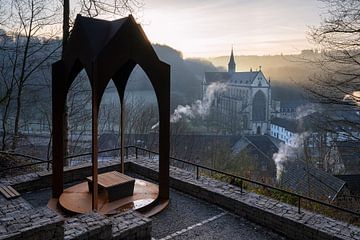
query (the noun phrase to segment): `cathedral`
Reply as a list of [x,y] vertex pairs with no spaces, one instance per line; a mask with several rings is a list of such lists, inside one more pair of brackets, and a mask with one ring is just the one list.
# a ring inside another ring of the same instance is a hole
[[270,133],[270,118],[278,114],[281,104],[277,101],[272,101],[271,94],[271,87],[270,80],[267,80],[261,69],[254,71],[251,69],[247,72],[236,72],[236,65],[232,49],[227,72],[205,72],[203,83],[203,93],[205,93],[207,86],[215,82],[220,82],[226,84],[226,91],[215,92],[215,98],[211,108],[210,118],[211,124],[221,131],[222,134],[231,134],[262,135]]

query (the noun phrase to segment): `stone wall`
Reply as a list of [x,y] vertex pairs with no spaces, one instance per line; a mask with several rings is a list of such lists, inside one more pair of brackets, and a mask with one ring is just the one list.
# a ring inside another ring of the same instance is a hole
[[[34,208],[25,200],[21,197],[9,200],[5,199],[0,193],[0,240],[5,239],[19,240],[22,239],[30,239],[34,240],[43,239],[66,239],[70,240],[81,239],[113,239],[144,240],[151,239],[151,220],[136,212],[130,211],[125,213],[121,213],[110,217],[106,217],[98,213],[93,212],[72,217],[65,220],[55,212],[46,207]],[[0,179],[0,184],[10,185],[20,192],[27,192],[51,186],[51,172],[40,172],[4,179]],[[82,180],[87,176],[91,176],[91,164],[86,164],[78,166],[65,168],[64,175],[64,183]],[[99,168],[99,173],[116,170],[120,168],[119,162],[101,164]]]
[[106,217],[98,213],[93,212],[86,214],[82,214],[67,220],[64,225],[65,231],[65,239],[68,240],[82,239],[97,240],[104,240],[111,239],[115,240],[124,239],[151,239],[151,220],[134,211],[129,211],[124,213],[120,213],[110,217]]
[[[319,214],[302,209],[299,214],[297,207],[251,192],[241,191],[240,188],[226,183],[202,176],[197,180],[193,173],[176,168],[170,166],[170,186],[175,189],[212,203],[216,204],[252,221],[274,230],[286,236],[291,239],[337,239],[360,240],[360,228]],[[140,158],[132,158],[128,170],[152,179],[157,181],[158,173],[158,162],[155,160]]]
[[[202,176],[197,181],[193,173],[173,167],[170,167],[170,187],[218,205],[231,211],[252,221],[265,226],[285,235],[291,239],[360,239],[360,230],[358,227],[318,214],[308,211],[302,209],[300,214],[296,207],[273,199],[250,192],[244,191],[242,194],[238,187],[226,183]],[[115,239],[150,239],[151,225],[151,221],[134,212],[130,212],[123,215],[119,215],[109,218],[112,225],[112,237]],[[19,191],[29,191],[44,187],[49,187],[51,184],[51,174],[47,172],[45,173],[36,173],[29,175],[12,179],[0,180],[0,183],[9,183]],[[158,161],[151,159],[138,157],[138,159],[132,158],[126,164],[126,168],[130,171],[144,176],[157,181],[158,173]],[[92,173],[90,164],[66,169],[64,174],[65,182],[81,180]],[[105,164],[99,168],[99,172],[114,170],[119,169],[119,163]],[[0,200],[0,213],[6,212],[7,207],[3,208]],[[21,208],[26,209],[30,206],[21,202]],[[1,221],[0,231],[2,231],[3,223],[10,219]],[[74,221],[75,224],[81,224],[81,219]],[[15,213],[20,211],[13,206],[12,208]],[[65,229],[75,229],[65,225]],[[65,238],[67,237],[69,232],[66,231]],[[76,233],[74,237],[68,239],[76,239]],[[7,239],[12,239],[9,234]],[[72,224],[70,221],[65,224]]]
[[[0,179],[0,184],[6,185],[10,185],[16,189],[20,193],[32,191],[45,188],[52,186],[52,171],[43,171],[41,172],[31,173],[29,174],[16,176],[11,178],[6,178]],[[91,163],[74,166],[64,168],[64,183],[69,183],[84,180],[87,176],[91,176]],[[119,161],[113,161],[99,164],[98,172],[101,173],[120,169],[120,165]]]
[[124,213],[118,214],[111,217],[110,218],[113,224],[112,227],[112,239],[116,240],[125,239],[131,240],[140,239],[151,239],[151,228],[152,230],[151,220],[142,216],[143,215],[133,211]]
[[12,200],[6,200],[1,195],[0,204],[0,239],[9,239],[13,240],[28,239],[36,240],[49,239],[63,239],[64,237],[63,224],[64,220],[52,210],[46,207],[34,209],[23,199],[19,198]]
[[106,217],[100,214],[95,212],[91,212],[91,213],[79,215],[66,220],[64,225],[65,237],[66,240],[83,239],[95,240],[97,239],[102,240],[111,239],[112,233],[112,224],[110,220]]
[[105,240],[110,239],[117,240],[121,239],[136,240],[151,240],[151,220],[134,211],[130,211],[107,217],[95,212],[86,213],[65,219],[47,207],[34,208],[28,203],[20,197],[16,199],[7,200],[0,196],[0,240],[15,240],[26,239],[37,240],[58,239],[75,240],[84,239],[95,240]]

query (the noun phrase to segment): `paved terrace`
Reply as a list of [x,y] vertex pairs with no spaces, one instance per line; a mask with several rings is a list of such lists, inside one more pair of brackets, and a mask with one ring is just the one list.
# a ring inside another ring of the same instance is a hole
[[[248,221],[242,217],[233,214],[213,204],[211,204],[175,190],[171,189],[170,196],[171,198],[169,207],[164,211],[159,214],[152,217],[152,239],[229,239],[270,240],[281,239],[287,239],[268,229]],[[46,206],[48,200],[51,196],[51,189],[47,188],[36,191],[28,192],[21,196],[35,208]],[[134,177],[145,179],[142,176],[129,173]]]
[[[304,210],[299,214],[296,207],[250,192],[241,193],[238,187],[202,176],[197,180],[192,172],[173,167],[170,168],[171,202],[169,208],[152,218],[152,237],[156,239],[286,239],[272,232],[274,230],[291,239],[360,239],[360,229],[352,225]],[[43,208],[50,196],[50,189],[45,187],[49,187],[51,182],[51,173],[47,172],[35,173],[9,179],[1,179],[0,184],[10,184],[19,191],[23,193],[24,202],[29,202],[32,208]],[[131,156],[126,164],[127,171],[145,178],[156,180],[158,164],[157,160],[141,157],[137,159]],[[119,216],[112,220],[115,231],[124,231],[125,227],[136,227],[140,233],[150,234],[149,220],[135,214],[131,213],[125,216]],[[70,183],[78,181],[91,173],[90,164],[67,168],[64,177],[65,182]],[[70,222],[65,220],[65,239],[71,239],[66,235],[75,231],[70,225],[80,225],[87,222],[89,218],[103,223],[104,229],[108,225],[107,220],[95,214],[88,216],[81,216]],[[114,161],[113,163],[102,163],[98,172],[110,171],[119,168],[119,163]],[[0,230],[4,226],[0,208]],[[8,209],[11,204],[3,204],[0,200],[0,205]],[[54,219],[53,214],[49,214],[46,218]],[[93,226],[86,226],[92,231]],[[135,224],[141,222],[142,227]],[[257,225],[251,222],[257,223],[267,228]]]

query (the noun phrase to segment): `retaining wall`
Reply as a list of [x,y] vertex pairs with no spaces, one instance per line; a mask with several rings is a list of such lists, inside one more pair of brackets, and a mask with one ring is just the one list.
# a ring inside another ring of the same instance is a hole
[[[197,181],[193,173],[178,168],[170,167],[170,186],[175,189],[212,203],[216,204],[252,221],[283,234],[291,239],[337,239],[360,240],[360,228],[328,217],[305,210],[298,213],[297,207],[260,195],[250,192],[241,192],[240,188],[226,183],[202,176]],[[12,185],[16,189],[21,192],[31,191],[37,189],[51,186],[51,173],[47,172],[42,172],[0,181],[0,183]],[[157,181],[158,173],[158,164],[157,160],[139,157],[138,159],[132,158],[128,159],[125,165],[127,170]],[[72,182],[82,180],[87,176],[91,175],[91,164],[66,168],[64,174],[64,182]],[[142,222],[142,227],[135,228],[135,239],[143,239],[150,238],[151,226],[150,220],[139,218],[133,218]],[[120,169],[119,162],[103,164],[99,167],[99,172],[110,171]],[[133,224],[125,225],[122,223],[114,228],[126,230],[131,226],[136,226]],[[122,234],[112,235],[120,239],[124,238]],[[113,222],[118,220],[111,219]]]

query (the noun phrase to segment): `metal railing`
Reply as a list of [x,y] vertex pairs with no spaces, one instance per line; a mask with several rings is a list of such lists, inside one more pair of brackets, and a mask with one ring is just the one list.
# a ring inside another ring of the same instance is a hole
[[12,156],[21,157],[36,161],[35,163],[23,164],[24,165],[13,166],[1,169],[0,168],[0,173],[6,172],[11,170],[16,169],[28,167],[37,165],[46,163],[51,164],[52,164],[52,160],[46,160],[36,157],[24,154],[14,152],[0,151],[0,155],[8,155]]
[[[196,179],[199,179],[199,170],[202,169],[213,172],[235,179],[240,180],[240,191],[243,195],[244,182],[246,182],[260,186],[269,189],[284,193],[297,198],[297,203],[298,213],[301,213],[301,200],[305,200],[322,205],[323,206],[327,207],[343,212],[353,215],[360,218],[360,213],[347,209],[339,207],[335,205],[324,202],[305,196],[292,192],[276,187],[254,180],[229,173],[199,164],[191,162],[178,158],[170,157],[171,160],[173,160],[194,166],[195,170]],[[158,153],[147,149],[135,146],[129,146],[126,148],[135,148],[135,157],[138,158],[138,154],[139,150],[153,154],[158,156]]]
[[[52,164],[52,159],[48,160],[43,159],[36,157],[24,154],[13,152],[4,151],[0,151],[0,155],[6,155],[22,157],[27,158],[31,160],[37,161],[38,162],[26,164],[0,169],[0,173],[15,169],[28,167],[43,164],[45,163]],[[84,153],[82,154],[78,154],[64,157],[66,158],[64,159],[70,159],[79,157],[88,156],[92,154],[93,153]],[[98,153],[103,153],[120,150],[122,148],[112,148],[114,149],[110,149],[98,151]]]
[[[195,175],[198,180],[200,176],[200,170],[202,169],[229,177],[232,179],[240,180],[240,193],[243,194],[244,184],[245,182],[253,184],[260,186],[264,188],[273,190],[287,194],[293,197],[297,198],[297,203],[298,213],[301,213],[301,200],[306,200],[310,202],[316,203],[322,206],[328,207],[342,212],[350,214],[358,218],[360,217],[360,213],[328,203],[292,192],[276,187],[254,180],[240,176],[239,176],[196,163],[191,162],[181,159],[173,157],[169,157],[169,159],[190,165],[195,167]],[[0,170],[0,172],[6,171],[6,170],[24,167],[50,162],[50,164],[52,160],[45,160],[27,155],[9,152],[0,152],[0,154],[7,154],[16,156],[27,157],[30,159],[40,161],[36,163],[15,166]],[[139,158],[139,150],[144,153],[148,153],[149,159],[152,153],[154,155],[159,155],[159,153],[148,149],[136,146],[125,146],[125,157],[129,159],[129,149],[134,149],[135,158]],[[68,159],[79,157],[88,156],[93,153],[84,153],[65,157]],[[122,148],[115,148],[99,151],[97,153],[104,153],[114,151],[118,151]]]

